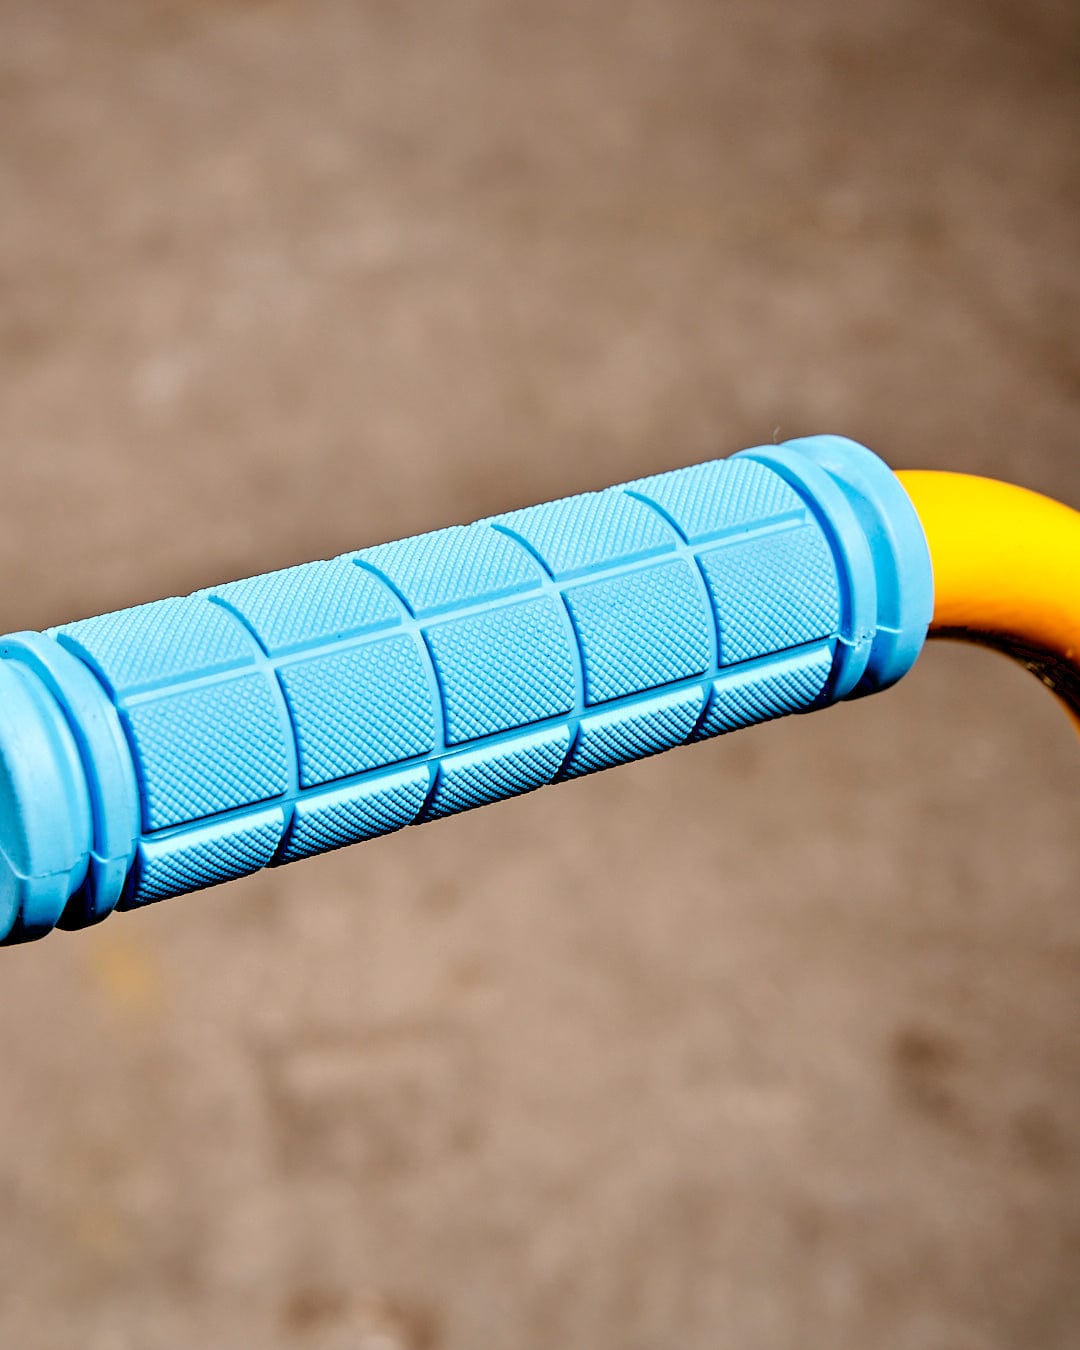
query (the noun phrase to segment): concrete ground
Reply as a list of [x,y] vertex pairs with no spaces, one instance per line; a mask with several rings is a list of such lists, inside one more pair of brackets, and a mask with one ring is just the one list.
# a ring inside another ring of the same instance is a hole
[[[21,1350],[258,1347],[262,1350],[1007,1350],[1080,1345],[1080,756],[1057,708],[1024,673],[992,655],[941,646],[892,695],[688,750],[0,954],[0,1345]],[[866,440],[896,463],[1006,476],[1080,504],[1080,20],[1073,0],[737,0],[536,1],[0,0],[0,630],[37,627],[802,433],[834,429]]]

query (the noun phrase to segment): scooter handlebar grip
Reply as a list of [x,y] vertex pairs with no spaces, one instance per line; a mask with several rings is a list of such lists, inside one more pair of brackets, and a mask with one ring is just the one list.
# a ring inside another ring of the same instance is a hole
[[688,468],[81,621],[0,639],[0,936],[15,941],[97,921],[116,907],[134,907],[743,727],[885,688],[908,671],[921,650],[933,608],[929,554],[914,508],[893,473],[870,451],[840,437],[815,437]]

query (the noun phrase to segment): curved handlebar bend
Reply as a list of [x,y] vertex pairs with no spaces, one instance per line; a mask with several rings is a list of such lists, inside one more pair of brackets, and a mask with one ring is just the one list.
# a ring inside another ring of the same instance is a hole
[[934,636],[959,638],[996,648],[1022,662],[1067,704],[1080,732],[1080,512],[1031,491],[992,480],[942,472],[902,472],[898,476],[915,505],[927,535],[933,563],[935,587],[935,612],[931,631]]

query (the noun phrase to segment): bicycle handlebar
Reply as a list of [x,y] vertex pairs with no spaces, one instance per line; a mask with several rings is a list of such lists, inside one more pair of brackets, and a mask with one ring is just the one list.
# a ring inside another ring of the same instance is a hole
[[931,564],[919,519],[897,478],[871,451],[840,437],[820,437],[769,447],[447,529],[33,633],[0,638],[0,935],[16,941],[97,921],[116,908],[134,907],[794,712],[807,711],[887,687],[907,673],[921,650],[933,608]]

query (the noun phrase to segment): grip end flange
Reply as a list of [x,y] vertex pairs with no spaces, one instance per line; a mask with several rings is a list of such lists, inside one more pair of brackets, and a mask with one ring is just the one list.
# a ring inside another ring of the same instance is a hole
[[740,452],[776,470],[803,497],[831,540],[839,570],[846,582],[843,628],[830,701],[861,697],[890,687],[910,671],[925,644],[934,609],[933,571],[927,539],[916,509],[896,474],[876,453],[852,439],[835,435],[820,435]]
[[31,940],[57,927],[76,928],[95,923],[112,911],[120,898],[134,860],[139,831],[139,798],[134,769],[115,707],[88,669],[45,634],[25,633],[7,636],[0,647],[0,842],[0,931],[6,944]]

